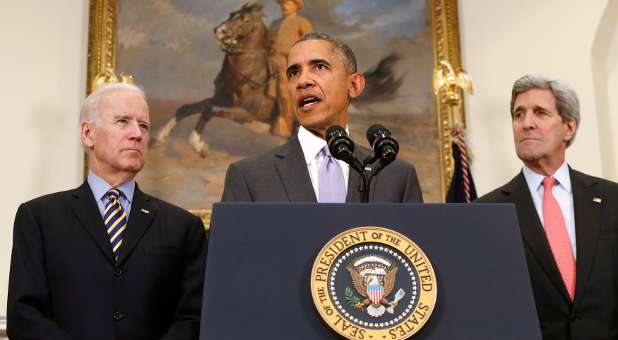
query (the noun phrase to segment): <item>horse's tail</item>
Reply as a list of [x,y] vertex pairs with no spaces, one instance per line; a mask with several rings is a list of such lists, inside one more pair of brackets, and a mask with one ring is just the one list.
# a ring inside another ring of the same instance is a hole
[[403,81],[403,77],[396,77],[393,70],[395,64],[400,58],[395,54],[391,54],[380,60],[378,64],[373,68],[363,73],[365,77],[366,83],[365,90],[355,101],[362,104],[366,104],[385,101],[395,97],[395,93],[399,88]]

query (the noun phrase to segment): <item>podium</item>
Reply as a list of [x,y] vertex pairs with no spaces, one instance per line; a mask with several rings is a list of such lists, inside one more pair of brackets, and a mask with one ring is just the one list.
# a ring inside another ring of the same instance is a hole
[[522,243],[514,206],[505,204],[357,204],[268,203],[219,203],[214,205],[209,239],[200,340],[285,339],[312,340],[342,338],[323,321],[314,304],[310,289],[312,266],[322,247],[338,234],[355,227],[372,226],[387,228],[406,236],[422,249],[431,262],[436,277],[437,298],[433,312],[426,323],[412,339],[529,340],[541,339]]

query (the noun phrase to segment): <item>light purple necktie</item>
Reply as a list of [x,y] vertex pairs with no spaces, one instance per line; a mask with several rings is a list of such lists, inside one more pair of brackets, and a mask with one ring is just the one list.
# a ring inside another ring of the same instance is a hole
[[323,203],[344,203],[346,200],[346,192],[345,183],[341,167],[337,161],[333,159],[328,149],[327,145],[319,152],[322,156],[322,161],[319,168],[318,179],[319,195],[318,202]]

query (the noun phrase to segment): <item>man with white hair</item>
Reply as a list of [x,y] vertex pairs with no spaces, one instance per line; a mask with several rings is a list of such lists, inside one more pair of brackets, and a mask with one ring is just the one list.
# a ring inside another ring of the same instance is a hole
[[134,85],[115,83],[104,85],[92,93],[84,102],[81,115],[81,140],[88,155],[89,171],[86,181],[78,188],[37,198],[20,205],[15,218],[7,313],[7,332],[11,339],[53,340],[58,339],[197,339],[199,332],[203,276],[206,253],[205,231],[201,220],[182,209],[141,192],[134,179],[144,165],[149,139],[149,110],[143,91]]
[[573,142],[580,120],[579,103],[576,92],[564,83],[538,76],[525,75],[513,84],[510,109],[516,152],[524,165],[521,172],[507,184],[480,198],[478,202],[515,203],[524,244],[528,267],[542,333],[545,340],[567,340],[618,339],[618,212],[618,184],[573,170],[565,161],[565,151]]

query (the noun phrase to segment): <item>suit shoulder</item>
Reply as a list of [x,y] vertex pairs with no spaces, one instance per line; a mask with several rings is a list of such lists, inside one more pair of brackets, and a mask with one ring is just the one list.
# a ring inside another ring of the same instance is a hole
[[605,179],[598,177],[593,176],[574,170],[572,170],[574,178],[581,180],[585,183],[594,184],[600,188],[601,190],[609,192],[613,194],[618,194],[618,183]]
[[414,165],[411,163],[407,161],[399,159],[397,159],[389,166],[392,166],[401,169],[415,169]]
[[61,203],[66,201],[75,193],[76,189],[67,190],[46,194],[32,199],[23,203],[24,206],[32,207],[36,208],[38,207],[47,206],[53,204]]
[[520,172],[508,182],[501,186],[482,196],[473,202],[478,203],[510,203],[511,193],[521,190],[528,190],[525,180],[522,173]]
[[473,202],[478,203],[496,203],[503,202],[505,199],[503,190],[504,186],[500,186],[502,187],[497,188],[490,192],[480,197],[476,200]]
[[271,167],[277,157],[278,154],[280,154],[286,144],[284,144],[264,152],[242,159],[231,164],[230,167],[234,167],[241,170],[262,168],[267,167]]

